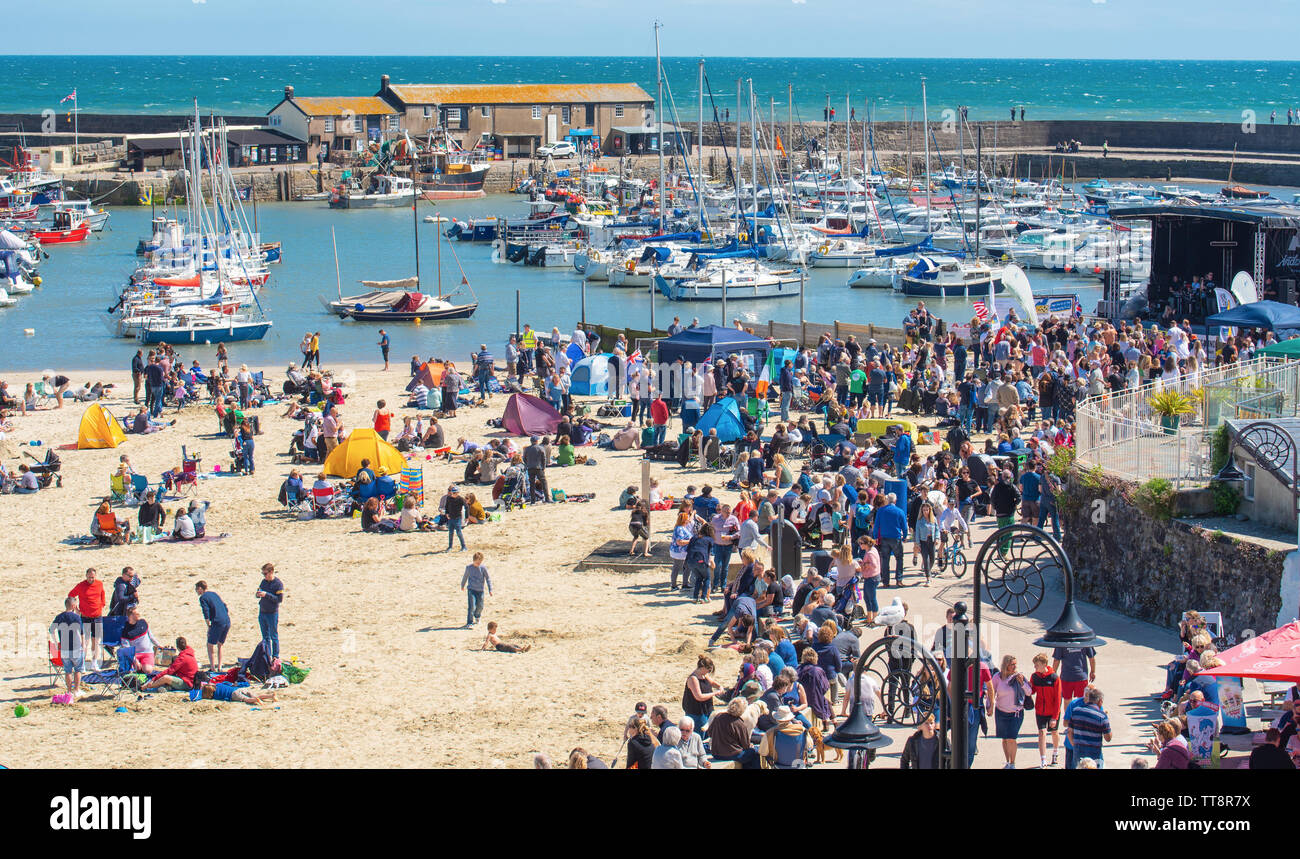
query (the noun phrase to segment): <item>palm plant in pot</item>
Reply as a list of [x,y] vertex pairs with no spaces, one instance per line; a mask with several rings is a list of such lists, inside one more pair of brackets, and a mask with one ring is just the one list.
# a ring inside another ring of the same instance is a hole
[[1148,404],[1160,419],[1160,423],[1166,434],[1173,435],[1177,433],[1182,417],[1195,414],[1197,399],[1174,389],[1167,389],[1152,395],[1148,400]]

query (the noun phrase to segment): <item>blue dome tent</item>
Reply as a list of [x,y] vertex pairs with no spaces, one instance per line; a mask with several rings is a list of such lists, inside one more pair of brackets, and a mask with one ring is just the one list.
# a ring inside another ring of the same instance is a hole
[[745,435],[746,430],[740,415],[738,403],[733,397],[724,397],[708,409],[699,420],[695,428],[701,430],[707,437],[710,429],[716,429],[718,438],[724,443],[734,442]]
[[574,365],[571,372],[570,394],[578,396],[605,396],[609,394],[610,353],[602,353],[583,358]]

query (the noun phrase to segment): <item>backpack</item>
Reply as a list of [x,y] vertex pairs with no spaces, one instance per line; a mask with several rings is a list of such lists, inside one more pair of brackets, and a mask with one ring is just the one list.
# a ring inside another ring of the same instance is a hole
[[776,769],[786,769],[805,768],[804,754],[807,734],[806,728],[798,735],[786,734],[778,729],[774,730],[773,739],[773,755],[769,763]]
[[859,503],[854,507],[853,525],[856,530],[861,531],[865,531],[869,528],[870,522],[870,518],[873,508],[868,504]]

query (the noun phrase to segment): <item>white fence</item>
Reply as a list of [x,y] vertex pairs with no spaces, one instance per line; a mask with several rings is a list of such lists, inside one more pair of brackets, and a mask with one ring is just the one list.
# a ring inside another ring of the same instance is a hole
[[[1161,477],[1178,486],[1205,484],[1211,477],[1212,434],[1227,419],[1254,419],[1293,416],[1300,412],[1300,362],[1260,357],[1251,361],[1212,369],[1169,383],[1159,382],[1087,399],[1076,407],[1076,460],[1085,467],[1098,466],[1111,473],[1139,482]],[[1172,388],[1196,398],[1198,410],[1173,426],[1164,426],[1148,402],[1154,394]]]

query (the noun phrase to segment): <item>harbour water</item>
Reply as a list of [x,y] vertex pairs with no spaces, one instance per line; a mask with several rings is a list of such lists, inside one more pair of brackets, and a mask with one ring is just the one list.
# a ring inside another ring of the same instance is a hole
[[[339,272],[344,295],[363,291],[359,281],[395,279],[414,275],[413,220],[410,209],[331,211],[322,202],[259,205],[259,226],[264,239],[283,242],[284,262],[276,266],[260,297],[275,325],[263,342],[235,344],[231,351],[239,360],[268,369],[297,356],[297,345],[306,331],[320,331],[325,362],[371,363],[379,359],[377,324],[342,322],[325,311],[318,298],[338,295],[330,229],[337,234]],[[65,369],[125,369],[138,344],[109,336],[101,320],[138,260],[134,252],[139,238],[149,233],[149,207],[114,208],[109,229],[80,244],[53,246],[40,271],[44,285],[0,313],[0,368],[7,372]],[[583,282],[571,268],[537,268],[491,262],[489,245],[442,242],[441,274],[444,292],[458,287],[462,267],[481,305],[471,320],[388,326],[394,360],[403,363],[413,354],[462,358],[483,342],[500,354],[506,335],[515,328],[517,292],[521,320],[546,333],[554,326],[567,334],[582,316]],[[826,324],[837,320],[897,327],[914,301],[886,290],[849,289],[846,269],[810,269],[804,306],[806,320]],[[718,303],[674,304],[657,295],[654,300],[655,323],[662,329],[678,314],[687,325],[695,315],[706,323],[725,324],[737,317],[750,324],[799,321],[799,301],[793,298],[729,303],[727,321]],[[602,283],[590,283],[585,288],[587,321],[645,329],[650,327],[651,299],[648,291],[613,289]],[[440,205],[440,215],[462,219],[495,215],[518,218],[528,210],[523,197],[496,194],[480,200],[449,201]],[[1032,271],[1028,273],[1036,294],[1074,292],[1089,312],[1100,298],[1100,280]],[[437,224],[422,222],[433,206],[422,203],[419,222],[422,290],[437,292]],[[927,302],[942,317],[954,322],[971,318],[970,301],[954,298]],[[184,353],[206,360],[216,347],[188,347]],[[1289,200],[1295,189],[1270,189]]]
[[[1179,60],[775,58],[706,58],[706,67],[717,109],[735,111],[735,79],[752,78],[762,106],[775,97],[779,117],[785,119],[787,84],[793,84],[796,119],[820,122],[828,94],[841,122],[847,92],[861,119],[867,98],[874,102],[877,120],[902,120],[906,109],[920,109],[920,78],[926,75],[931,110],[967,105],[970,120],[1008,119],[1011,105],[1025,105],[1027,119],[1124,119],[1240,122],[1244,109],[1254,109],[1263,123],[1274,109],[1282,122],[1288,108],[1300,107],[1300,62]],[[0,56],[0,80],[7,82],[0,112],[38,113],[47,108],[63,113],[59,100],[76,86],[81,110],[90,113],[183,113],[196,96],[203,110],[236,115],[262,115],[276,103],[288,83],[301,95],[372,95],[382,74],[389,74],[395,82],[485,83],[635,81],[653,95],[656,87],[653,57],[95,56]],[[697,57],[664,57],[665,75],[682,121],[694,120],[697,110]]]

